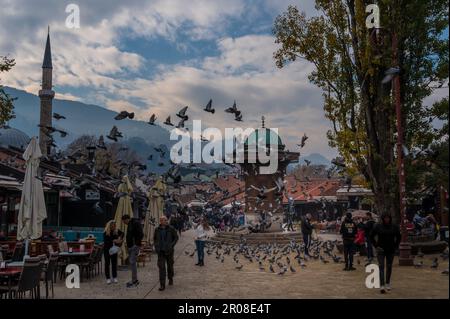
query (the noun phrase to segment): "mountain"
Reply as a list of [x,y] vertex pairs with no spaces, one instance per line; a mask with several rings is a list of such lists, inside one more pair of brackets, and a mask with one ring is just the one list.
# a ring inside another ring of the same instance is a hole
[[[119,141],[135,151],[146,165],[149,171],[160,174],[165,172],[170,166],[170,149],[177,141],[170,141],[170,132],[161,126],[156,125],[152,126],[143,121],[125,119],[120,121],[114,120],[117,113],[102,107],[69,100],[53,99],[53,111],[66,117],[66,119],[58,120],[53,119],[53,127],[64,129],[68,133],[67,137],[61,139],[57,133],[53,135],[57,145],[62,149],[82,135],[105,136],[105,142],[111,142],[106,138],[114,124],[124,136]],[[14,102],[14,110],[16,117],[7,124],[12,127],[20,130],[30,136],[38,136],[39,132],[38,126],[40,115],[40,100],[38,96],[24,91],[9,87],[4,87],[6,93],[13,97],[17,98]],[[215,164],[204,167],[200,164],[196,169],[184,169],[186,174],[199,170],[204,174],[212,174],[219,170],[226,170],[227,166],[220,164]],[[153,148],[158,147],[164,150],[166,154],[163,159]],[[152,155],[152,161],[147,160]]]
[[331,166],[331,161],[326,158],[322,155],[318,153],[312,153],[306,156],[301,156],[298,163],[293,163],[289,164],[287,168],[287,172],[288,174],[292,172],[298,164],[299,165],[304,165],[306,164],[305,160],[309,160],[311,163],[311,165],[324,165],[328,167]]
[[312,153],[308,155],[300,158],[299,162],[301,165],[305,164],[305,160],[309,160],[310,161],[312,165],[322,165],[329,166],[331,165],[331,161],[326,158],[322,155],[318,153]]
[[[116,121],[114,118],[118,113],[96,105],[90,105],[75,101],[54,99],[53,104],[53,112],[58,113],[68,118],[57,121],[53,118],[53,126],[62,128],[70,134],[65,139],[59,139],[55,133],[55,138],[58,145],[62,148],[81,135],[86,134],[98,136],[101,135],[107,136],[114,124],[124,135],[124,140],[134,137],[141,137],[148,144],[160,145],[161,144],[171,145],[173,143],[169,139],[169,132],[164,128],[157,125],[152,126],[143,121],[129,120]],[[38,96],[23,91],[8,87],[5,87],[5,92],[11,96],[18,99],[14,102],[16,118],[10,121],[9,125],[22,131],[31,136],[37,136],[40,113],[40,100]]]

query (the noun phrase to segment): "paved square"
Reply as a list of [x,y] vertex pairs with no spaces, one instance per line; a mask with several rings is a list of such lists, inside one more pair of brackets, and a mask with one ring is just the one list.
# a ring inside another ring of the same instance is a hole
[[342,271],[343,264],[331,262],[325,264],[318,260],[306,261],[306,268],[302,269],[292,255],[291,259],[296,272],[287,271],[283,276],[268,272],[268,263],[264,263],[265,271],[260,271],[256,262],[251,263],[240,257],[240,262],[244,267],[238,271],[231,255],[226,257],[223,263],[215,258],[215,254],[205,254],[205,267],[195,266],[196,256],[191,257],[184,252],[194,250],[192,230],[182,234],[175,252],[175,286],[167,286],[165,292],[158,291],[159,283],[155,255],[151,255],[151,262],[147,261],[146,266],[137,268],[141,284],[136,288],[127,289],[124,284],[130,280],[130,271],[118,271],[119,283],[107,285],[103,274],[86,282],[82,282],[80,289],[67,289],[61,280],[55,285],[55,298],[173,298],[190,299],[223,298],[243,299],[248,298],[444,298],[449,299],[449,275],[443,275],[442,271],[448,268],[448,262],[439,257],[439,266],[437,270],[430,268],[433,256],[423,257],[424,264],[423,268],[399,267],[395,258],[392,279],[393,290],[385,295],[381,295],[378,290],[365,288],[365,279],[368,274],[364,272],[364,258],[355,256],[357,271],[347,272]]

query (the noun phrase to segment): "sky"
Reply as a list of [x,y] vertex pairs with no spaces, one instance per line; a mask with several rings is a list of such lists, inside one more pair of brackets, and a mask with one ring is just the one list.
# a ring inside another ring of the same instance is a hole
[[[281,69],[277,68],[272,57],[277,48],[272,31],[274,19],[292,3],[309,15],[315,15],[314,0],[189,0],[127,0],[65,1],[35,0],[0,0],[0,55],[9,55],[16,59],[16,66],[8,73],[2,74],[1,83],[36,94],[40,87],[42,62],[48,24],[51,30],[54,87],[56,98],[74,100],[102,106],[115,111],[135,111],[137,119],[147,120],[154,112],[161,122],[170,114],[173,118],[178,110],[187,105],[191,119],[201,119],[204,127],[235,127],[237,123],[230,114],[222,112],[236,101],[244,116],[243,127],[260,127],[262,114],[266,119],[266,127],[278,128],[283,141],[289,150],[298,150],[297,144],[304,132],[310,137],[301,154],[320,153],[331,160],[337,152],[329,147],[325,132],[332,127],[324,115],[321,91],[306,78],[313,68],[308,62],[299,60]],[[66,28],[66,6],[72,2],[80,7],[80,29]],[[202,111],[209,99],[213,100],[215,115]]]

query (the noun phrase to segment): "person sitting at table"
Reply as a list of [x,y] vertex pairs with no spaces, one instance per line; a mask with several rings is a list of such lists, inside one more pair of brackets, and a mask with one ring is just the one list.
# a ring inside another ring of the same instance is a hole
[[7,241],[8,238],[7,237],[5,234],[5,232],[0,230],[0,241]]
[[44,236],[43,240],[46,241],[57,241],[58,239],[57,232],[55,230],[51,230],[46,236]]
[[110,268],[112,268],[112,280],[114,283],[118,283],[117,276],[117,265],[118,255],[119,249],[113,249],[114,246],[118,247],[122,244],[123,232],[116,228],[116,224],[114,220],[110,220],[105,226],[104,237],[104,248],[105,270],[105,275],[107,280],[107,284],[111,284]]

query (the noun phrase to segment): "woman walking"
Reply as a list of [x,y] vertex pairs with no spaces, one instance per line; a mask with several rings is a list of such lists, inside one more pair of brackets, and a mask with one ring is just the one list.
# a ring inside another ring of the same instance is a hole
[[[118,258],[119,246],[122,244],[123,232],[116,228],[116,223],[113,219],[106,224],[104,232],[104,249],[105,269],[105,273],[107,281],[107,284],[111,284],[111,282],[117,283],[117,262]],[[110,272],[110,268],[112,268],[112,282],[111,279]]]
[[380,282],[381,287],[380,292],[384,294],[386,290],[390,291],[391,287],[390,282],[391,278],[394,255],[400,244],[401,238],[400,228],[396,225],[392,224],[392,216],[386,214],[381,217],[381,222],[374,227],[370,235],[371,241],[376,249],[378,262],[379,266]]
[[204,266],[204,253],[205,241],[207,237],[207,231],[211,230],[210,229],[210,225],[209,227],[207,220],[203,217],[198,225],[197,224],[196,231],[196,238],[195,242],[197,251],[198,259],[198,263],[195,265],[200,266]]

